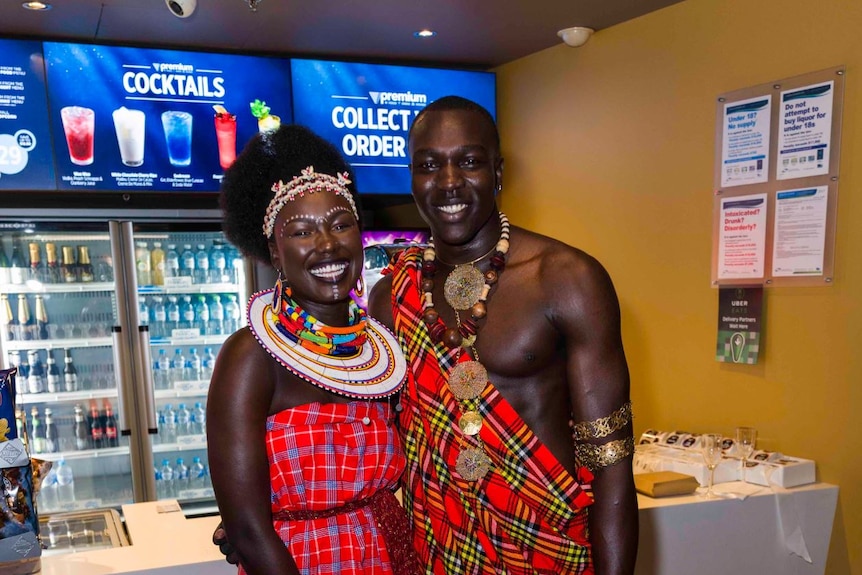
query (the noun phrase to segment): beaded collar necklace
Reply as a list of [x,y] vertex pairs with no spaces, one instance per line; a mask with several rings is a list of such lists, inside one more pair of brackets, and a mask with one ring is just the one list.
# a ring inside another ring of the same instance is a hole
[[[480,363],[475,344],[479,329],[478,321],[487,315],[486,302],[492,286],[496,284],[506,264],[506,255],[509,249],[510,228],[508,218],[500,211],[501,236],[492,250],[473,261],[456,265],[446,278],[444,285],[444,297],[455,312],[457,327],[453,328],[447,327],[434,307],[433,299],[434,277],[436,273],[438,260],[432,238],[423,254],[421,286],[424,298],[423,307],[423,319],[434,342],[441,342],[450,349],[459,348],[459,355],[468,347],[474,360],[458,361],[449,375],[448,385],[459,404],[460,451],[456,461],[456,470],[466,481],[477,481],[486,475],[493,464],[485,450],[480,434],[483,421],[478,408],[479,398],[489,382],[486,368]],[[474,266],[477,262],[492,254],[489,270],[483,273]],[[459,312],[470,309],[470,317],[462,320]],[[474,437],[475,445],[468,443],[468,437]]]
[[288,287],[284,291],[277,317],[276,329],[284,336],[310,350],[324,355],[341,356],[355,355],[366,340],[366,312],[351,299],[349,306],[349,316],[348,327],[333,327],[322,323],[302,309],[291,297],[293,291]]

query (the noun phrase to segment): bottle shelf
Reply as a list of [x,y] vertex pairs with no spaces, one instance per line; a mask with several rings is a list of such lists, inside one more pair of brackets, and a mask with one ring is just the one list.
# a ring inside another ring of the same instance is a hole
[[162,389],[154,390],[154,397],[157,399],[166,399],[188,397],[198,397],[207,394],[210,384],[209,380],[199,380],[195,381],[187,381],[175,383],[173,389]]
[[182,345],[182,346],[195,345],[202,346],[223,344],[231,334],[211,335],[197,335],[191,334],[187,337],[183,336],[184,337],[154,338],[151,337],[150,342],[151,346],[160,346],[171,345],[175,346]]
[[120,447],[67,451],[51,453],[32,453],[36,458],[48,461],[57,461],[64,459],[67,461],[78,459],[86,459],[110,457],[123,456],[130,456],[130,450],[128,446],[120,446]]
[[178,437],[176,443],[161,443],[152,445],[153,453],[159,453],[183,451],[206,449],[207,446],[205,434],[193,434]]
[[0,285],[0,293],[13,294],[68,293],[99,292],[115,292],[115,284],[112,282],[82,282],[55,284],[44,284],[40,282],[31,280],[23,284],[6,284]]
[[12,340],[4,342],[4,349],[11,351],[18,351],[35,349],[46,350],[77,348],[108,347],[113,347],[113,337],[91,337],[89,338],[79,338],[36,340]]
[[60,402],[83,401],[94,399],[114,398],[118,396],[118,392],[116,388],[109,388],[107,389],[100,389],[77,391],[72,392],[42,393],[31,394],[29,393],[20,393],[16,396],[19,404],[26,405],[52,402]]
[[[236,293],[240,291],[240,285],[233,283],[216,283],[194,284],[189,281],[186,283],[179,281],[175,281],[170,285],[157,286],[147,285],[138,287],[138,293],[144,295],[155,295],[164,294],[168,295],[179,294],[190,294],[188,295],[201,294]],[[174,280],[181,280],[186,279],[191,280],[191,278],[174,278]]]

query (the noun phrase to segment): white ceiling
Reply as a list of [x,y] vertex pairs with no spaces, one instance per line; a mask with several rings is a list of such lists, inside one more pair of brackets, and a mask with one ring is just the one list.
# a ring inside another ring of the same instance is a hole
[[[269,54],[334,59],[425,64],[488,69],[550,47],[560,42],[555,32],[569,26],[589,26],[597,31],[676,3],[682,0],[267,0],[261,0],[256,13],[250,10],[246,0],[198,0],[195,12],[183,20],[172,15],[163,0],[44,0],[53,3],[51,11],[35,12],[22,9],[22,0],[0,0],[0,37],[19,37],[168,48]],[[436,31],[438,36],[428,39],[415,38],[412,33],[425,27]]]

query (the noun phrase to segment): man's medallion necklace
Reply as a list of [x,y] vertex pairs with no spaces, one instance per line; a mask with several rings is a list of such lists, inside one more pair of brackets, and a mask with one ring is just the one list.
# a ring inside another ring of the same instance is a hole
[[[444,285],[444,297],[455,312],[457,328],[449,328],[440,320],[439,314],[434,308],[432,292],[437,265],[438,260],[432,238],[423,255],[421,287],[424,293],[423,320],[426,324],[433,341],[444,343],[449,349],[459,348],[459,356],[467,348],[475,359],[456,363],[449,375],[448,385],[459,404],[458,426],[461,432],[459,454],[456,460],[456,472],[467,481],[477,481],[485,476],[493,464],[485,449],[480,434],[483,422],[479,409],[479,398],[489,383],[487,370],[480,362],[475,346],[478,330],[478,321],[487,315],[486,301],[492,287],[497,281],[505,266],[509,244],[510,228],[508,218],[500,212],[501,236],[494,248],[482,256],[470,262],[456,265],[446,278]],[[491,255],[490,269],[483,274],[474,264]],[[460,313],[470,309],[470,317],[462,320]],[[467,437],[473,437],[475,446],[467,441]]]

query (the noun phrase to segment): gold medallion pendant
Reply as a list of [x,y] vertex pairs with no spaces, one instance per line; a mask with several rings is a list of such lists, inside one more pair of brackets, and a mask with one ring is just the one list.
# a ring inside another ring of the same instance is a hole
[[461,311],[469,309],[479,301],[485,282],[484,274],[478,269],[472,265],[461,265],[455,267],[447,277],[444,284],[444,295],[446,300],[453,309]]
[[456,466],[456,470],[462,478],[468,481],[476,481],[484,477],[490,469],[491,465],[491,461],[483,449],[470,447],[462,450],[457,457]]
[[468,436],[475,436],[480,432],[482,425],[482,417],[477,411],[466,411],[459,417],[458,424],[463,433]]
[[448,384],[453,394],[458,399],[463,401],[473,399],[480,395],[488,383],[488,374],[486,369],[482,364],[477,361],[466,361],[457,364],[450,374]]

